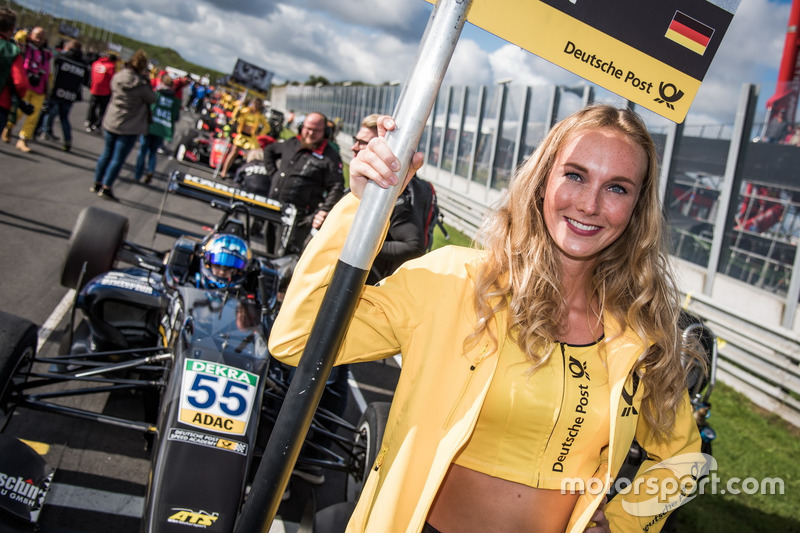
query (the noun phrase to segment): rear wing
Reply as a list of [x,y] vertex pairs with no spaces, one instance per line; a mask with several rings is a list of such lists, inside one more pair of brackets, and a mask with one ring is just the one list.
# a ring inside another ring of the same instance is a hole
[[[295,206],[291,204],[284,204],[259,194],[255,194],[234,186],[175,170],[170,176],[159,213],[156,233],[174,237],[187,236],[202,238],[205,234],[193,234],[177,227],[162,223],[161,218],[168,193],[170,193],[198,200],[218,209],[225,211],[229,216],[237,212],[245,211],[249,217],[266,221],[281,226],[283,230],[276,254],[281,255],[294,229],[297,213]],[[249,219],[245,227],[249,229]]]

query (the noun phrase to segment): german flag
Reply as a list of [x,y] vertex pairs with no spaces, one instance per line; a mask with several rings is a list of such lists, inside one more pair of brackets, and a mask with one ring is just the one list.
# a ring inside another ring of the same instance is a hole
[[703,56],[714,32],[714,29],[677,10],[668,28],[665,36],[669,39]]

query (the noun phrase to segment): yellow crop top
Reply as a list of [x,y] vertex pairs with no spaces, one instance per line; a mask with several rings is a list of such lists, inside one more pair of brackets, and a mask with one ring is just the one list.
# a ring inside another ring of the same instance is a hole
[[498,366],[472,435],[454,459],[455,464],[492,476],[538,488],[559,490],[563,478],[579,477],[587,480],[594,475],[600,463],[601,450],[609,445],[610,403],[607,365],[601,356],[598,343],[584,346],[576,346],[560,343],[547,364],[531,374],[529,362],[515,343],[507,341],[499,356]]

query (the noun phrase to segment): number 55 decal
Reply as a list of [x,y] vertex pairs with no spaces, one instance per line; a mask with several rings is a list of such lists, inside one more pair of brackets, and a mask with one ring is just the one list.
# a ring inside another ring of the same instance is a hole
[[192,359],[187,359],[183,375],[181,393],[179,420],[188,425],[223,433],[241,435],[245,433],[248,419],[254,403],[258,382],[258,376],[237,368],[221,364]]

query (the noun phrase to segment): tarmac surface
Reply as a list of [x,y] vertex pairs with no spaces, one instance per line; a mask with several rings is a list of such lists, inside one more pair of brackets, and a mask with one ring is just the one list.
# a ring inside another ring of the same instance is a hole
[[[0,310],[28,318],[39,326],[40,355],[57,355],[68,321],[72,293],[59,284],[63,260],[74,221],[85,206],[96,206],[125,215],[131,223],[127,240],[157,249],[169,249],[173,239],[154,235],[168,174],[176,168],[213,179],[213,169],[202,164],[180,165],[171,157],[172,147],[168,145],[160,156],[155,178],[148,186],[132,181],[137,148],[130,154],[113,189],[120,202],[112,202],[90,192],[95,164],[103,145],[102,134],[84,132],[85,102],[78,102],[72,110],[73,140],[72,151],[62,152],[60,141],[31,142],[32,152],[26,154],[15,149],[16,136],[10,144],[0,143],[0,279]],[[39,519],[40,532],[139,532],[151,461],[142,435],[134,431],[53,414],[19,409],[3,432],[36,444],[36,449],[57,468],[53,485]],[[345,499],[344,474],[328,472],[325,483],[316,487],[292,476],[289,499],[282,504],[271,531],[296,531],[307,503],[314,501],[317,511]],[[354,425],[368,402],[390,400],[399,372],[398,364],[392,360],[351,366],[351,392],[345,417]],[[220,214],[198,201],[170,196],[163,213],[172,222],[196,229],[216,221]],[[74,401],[110,414],[135,415],[142,402],[119,395],[100,394]],[[179,134],[195,125],[196,116],[186,112],[180,121]],[[0,516],[0,532],[5,530]],[[54,129],[61,136],[59,124]]]

